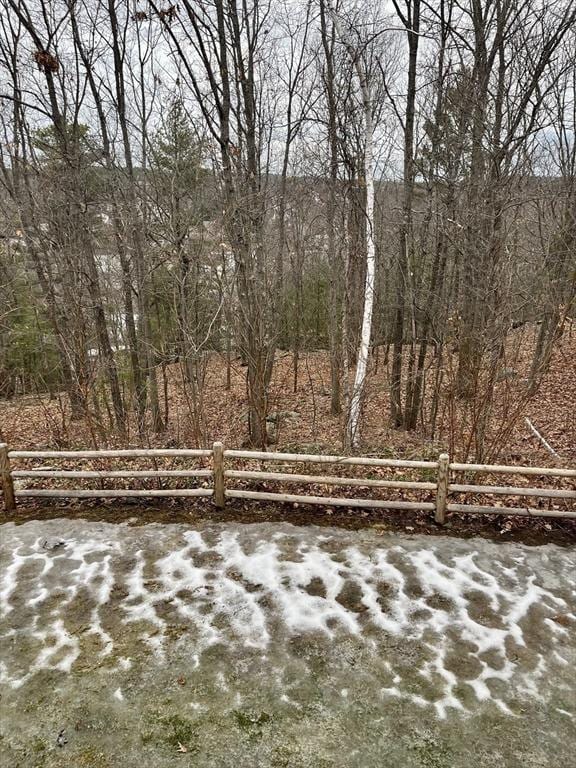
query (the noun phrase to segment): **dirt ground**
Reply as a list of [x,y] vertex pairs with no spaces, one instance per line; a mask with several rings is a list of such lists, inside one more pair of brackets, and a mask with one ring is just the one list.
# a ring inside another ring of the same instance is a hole
[[[561,457],[561,465],[576,464],[576,329],[570,326],[555,348],[550,369],[537,396],[520,411],[515,427],[486,460],[540,466],[554,465],[555,461],[530,431],[524,420],[527,416]],[[279,450],[299,450],[303,452],[340,453],[341,421],[330,414],[330,373],[326,352],[301,353],[297,390],[293,389],[293,359],[291,354],[278,352],[269,394],[269,412],[296,414],[279,422],[275,446]],[[207,360],[201,436],[195,433],[190,412],[190,401],[183,387],[181,367],[177,364],[166,367],[169,421],[166,433],[148,436],[150,446],[194,447],[200,443],[207,447],[218,439],[228,448],[240,448],[245,440],[247,417],[245,370],[236,359],[232,364],[230,389],[226,389],[226,364],[223,357],[215,353]],[[451,415],[448,408],[441,409],[436,437],[431,441],[421,430],[410,433],[390,427],[389,374],[381,351],[377,362],[373,358],[369,371],[363,421],[361,454],[427,459],[437,457],[439,452],[449,449],[454,461],[471,458],[463,455],[469,426],[458,413]],[[71,422],[64,398],[49,399],[45,396],[31,395],[0,403],[0,438],[14,449],[82,447],[105,447],[91,423]],[[497,399],[492,427],[493,435],[507,424],[510,414],[522,399],[523,381],[529,369],[535,329],[527,326],[511,335],[504,366],[515,375],[497,382]],[[444,373],[445,388],[449,388],[453,372],[448,364]],[[131,425],[133,430],[127,441],[130,445],[139,443]],[[107,442],[111,447],[120,444],[112,436]]]
[[[105,521],[172,522],[188,523],[208,519],[249,522],[286,521],[301,524],[335,525],[350,529],[366,528],[462,536],[479,535],[483,537],[537,543],[575,541],[576,521],[522,517],[451,515],[444,529],[435,525],[429,513],[281,505],[228,500],[225,511],[216,513],[210,503],[163,499],[162,503],[139,499],[132,504],[116,501],[52,503],[19,501],[17,520],[48,519],[64,514]],[[550,369],[539,393],[525,408],[498,460],[511,464],[576,466],[576,330],[567,331],[557,345]],[[293,391],[293,362],[290,354],[278,354],[271,389],[270,411],[296,414],[280,421],[275,450],[320,453],[339,453],[340,421],[329,413],[329,368],[326,353],[309,353],[302,356],[297,392]],[[13,449],[84,448],[120,447],[126,445],[112,438],[105,443],[98,440],[86,422],[71,422],[63,401],[31,396],[0,404],[0,435]],[[420,433],[408,433],[389,428],[388,374],[385,363],[372,361],[367,397],[361,454],[391,458],[436,459],[440,451],[448,448],[452,426],[447,413],[441,414],[439,433],[433,442]],[[213,354],[207,364],[202,445],[210,446],[213,439],[222,439],[227,448],[242,447],[246,426],[245,368],[234,362],[231,389],[226,390],[225,360]],[[150,447],[196,447],[199,443],[193,432],[179,365],[168,366],[169,431],[150,437]],[[498,384],[498,407],[503,413],[515,400],[521,376],[526,373],[534,330],[527,328],[512,336],[506,363],[519,375]],[[402,480],[435,480],[421,472],[353,467],[354,474]],[[108,461],[58,462],[59,469],[127,469],[122,462]],[[467,482],[502,485],[531,484],[530,478],[476,475]],[[528,429],[523,419],[528,416],[563,458],[557,463]],[[517,505],[519,499],[466,494],[466,503]],[[387,497],[407,501],[433,501],[429,493],[414,491],[384,491]],[[250,490],[299,493],[297,486],[249,482]],[[568,509],[573,502],[532,498],[529,504],[546,509]],[[573,480],[538,477],[538,485],[574,490]],[[339,489],[345,496],[376,496],[377,492],[355,487]],[[187,462],[159,460],[153,469],[188,468]],[[236,461],[235,469],[275,469],[269,465]],[[327,495],[327,486],[307,485],[306,493]],[[149,461],[130,460],[131,469],[151,469]],[[82,481],[82,488],[114,487],[104,483]],[[292,472],[311,473],[310,465],[293,465]],[[25,481],[30,486],[46,487],[46,479]],[[131,481],[141,487],[158,487],[151,482]],[[31,463],[13,462],[13,468],[33,467]],[[129,481],[114,480],[115,487],[129,487]],[[67,481],[51,481],[52,487],[67,487]],[[176,481],[165,481],[162,487],[180,487]],[[126,444],[137,445],[133,434]]]
[[17,515],[9,518],[0,514],[0,521],[13,520],[17,525],[34,520],[44,521],[65,517],[105,523],[124,523],[130,526],[140,526],[152,523],[177,523],[193,525],[209,522],[244,523],[288,523],[300,526],[338,527],[352,531],[371,529],[379,535],[389,532],[465,538],[479,537],[495,541],[521,542],[528,545],[552,543],[562,546],[576,545],[576,521],[571,520],[483,515],[450,514],[444,526],[436,524],[431,513],[424,511],[378,510],[337,507],[319,507],[303,505],[227,500],[224,510],[216,509],[209,500],[197,500],[165,499],[143,503],[143,499],[139,498],[130,503],[116,500],[81,501],[39,503],[19,501]]
[[576,549],[549,545],[528,547],[520,543],[310,526],[299,527],[283,523],[208,523],[134,526],[77,520],[55,519],[0,526],[0,765],[11,768],[171,768],[175,765],[227,768],[562,768],[571,765],[576,734]]

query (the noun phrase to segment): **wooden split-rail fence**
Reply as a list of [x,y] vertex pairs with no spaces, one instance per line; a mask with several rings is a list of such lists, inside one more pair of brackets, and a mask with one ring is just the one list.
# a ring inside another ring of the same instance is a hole
[[[401,510],[425,510],[433,512],[437,523],[443,524],[450,512],[566,518],[576,518],[576,469],[545,467],[490,465],[452,462],[444,452],[434,461],[424,461],[368,457],[302,454],[236,450],[225,450],[221,442],[215,442],[212,449],[145,449],[54,451],[29,451],[9,450],[7,444],[0,444],[0,476],[6,513],[15,513],[17,498],[27,497],[103,498],[114,497],[211,497],[216,507],[224,507],[227,499],[245,499],[270,502]],[[54,460],[153,459],[169,457],[202,461],[211,468],[123,470],[71,470],[48,468],[12,469],[12,461]],[[420,501],[281,493],[246,489],[245,484],[251,481],[283,484],[334,486],[423,491],[434,500]],[[269,463],[293,466],[303,464],[411,470],[424,471],[430,480],[409,480],[277,472],[265,470],[234,469],[236,460],[256,462],[263,468]],[[115,489],[73,488],[21,488],[19,483],[26,479],[51,479],[177,478],[192,480],[197,487],[155,489],[129,488]],[[457,481],[477,475],[497,475],[563,479],[570,487],[562,488],[475,484]],[[562,504],[562,509],[530,506],[463,503],[451,501],[453,494],[468,496],[487,496],[550,499]]]

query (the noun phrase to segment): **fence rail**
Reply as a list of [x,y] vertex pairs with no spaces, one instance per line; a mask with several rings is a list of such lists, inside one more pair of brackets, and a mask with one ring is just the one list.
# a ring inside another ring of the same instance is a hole
[[[445,524],[447,514],[454,512],[563,518],[576,518],[576,469],[451,463],[447,454],[441,454],[437,461],[427,461],[234,450],[225,450],[221,442],[216,442],[211,449],[143,449],[64,451],[9,451],[7,444],[0,444],[0,479],[6,512],[15,513],[18,497],[59,498],[167,497],[211,497],[218,508],[224,507],[227,499],[239,499],[361,508],[433,511],[436,523]],[[211,468],[129,470],[72,470],[53,468],[11,469],[11,460],[149,458],[210,459]],[[428,493],[428,500],[414,501],[383,498],[357,498],[251,490],[244,485],[253,481],[285,484],[357,487],[376,489],[412,490]],[[138,488],[21,488],[17,486],[25,478],[35,479],[48,478],[62,479],[173,478],[203,481],[204,485],[195,487],[146,489]],[[264,468],[268,462],[296,465],[304,464],[418,470],[434,473],[434,480],[402,480],[298,473],[293,471],[273,472]],[[574,479],[571,489],[545,487],[505,486],[452,482],[460,474],[468,475],[473,473],[516,475],[547,478]],[[451,494],[465,495],[535,497],[562,502],[564,509],[460,503],[451,500]],[[261,469],[230,469],[227,465],[238,460],[260,462]]]

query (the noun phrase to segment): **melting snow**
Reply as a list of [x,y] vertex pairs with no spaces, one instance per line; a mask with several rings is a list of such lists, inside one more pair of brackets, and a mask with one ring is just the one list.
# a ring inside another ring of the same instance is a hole
[[[553,547],[530,549],[511,544],[508,551],[483,542],[480,553],[473,543],[421,538],[390,538],[384,547],[382,537],[358,536],[352,546],[344,531],[331,534],[274,526],[235,528],[211,526],[205,531],[188,531],[171,526],[140,529],[76,524],[73,538],[61,532],[67,546],[46,550],[44,536],[33,538],[33,526],[4,526],[5,565],[0,593],[1,639],[9,649],[0,665],[0,681],[18,689],[40,670],[50,669],[69,674],[92,637],[92,657],[106,659],[124,640],[117,627],[133,630],[159,664],[166,662],[173,643],[175,625],[186,627],[185,639],[191,670],[202,666],[202,653],[216,644],[259,652],[264,662],[270,646],[307,635],[324,637],[327,642],[348,636],[363,644],[378,662],[385,683],[380,687],[381,696],[409,701],[419,707],[430,707],[439,718],[470,711],[471,702],[461,695],[463,685],[477,703],[492,701],[503,713],[512,714],[502,691],[514,691],[544,702],[549,692],[546,680],[550,665],[568,666],[565,647],[576,620],[574,555]],[[397,663],[404,642],[418,645],[416,668]],[[31,656],[20,662],[16,646],[28,637]],[[129,671],[133,662],[129,656],[117,656],[116,670]],[[227,692],[230,682],[221,671],[216,684]],[[87,618],[80,630],[73,622],[76,610]],[[396,648],[394,661],[387,660],[385,647],[391,644]],[[106,612],[112,605],[118,621],[112,626]],[[572,719],[575,713],[558,707],[560,713]],[[123,702],[121,687],[112,696]],[[349,689],[341,688],[338,695],[346,699]],[[286,703],[293,703],[287,692],[280,697]],[[560,613],[567,619],[561,625],[555,620]]]

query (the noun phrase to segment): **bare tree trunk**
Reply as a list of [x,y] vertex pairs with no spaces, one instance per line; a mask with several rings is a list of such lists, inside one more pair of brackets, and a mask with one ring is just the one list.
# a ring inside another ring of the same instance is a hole
[[321,32],[326,68],[324,81],[327,98],[328,112],[329,174],[328,187],[328,197],[326,208],[328,263],[330,267],[329,290],[330,305],[329,314],[330,371],[331,379],[331,415],[341,414],[342,340],[341,315],[342,293],[342,263],[336,243],[336,198],[338,178],[337,106],[336,102],[333,49],[334,45],[334,29],[329,33],[327,29],[324,0],[320,1]]
[[366,275],[363,316],[360,343],[357,359],[356,372],[350,402],[347,430],[347,442],[353,448],[358,447],[360,436],[359,427],[361,406],[365,385],[372,325],[372,318],[375,288],[375,264],[376,260],[374,234],[374,199],[372,106],[368,83],[362,83],[364,99],[365,140],[364,160],[366,191]]
[[[144,363],[144,378],[148,384],[148,393],[153,432],[161,432],[164,428],[160,408],[151,333],[149,282],[142,238],[143,223],[140,216],[132,156],[132,151],[126,109],[126,99],[124,75],[124,54],[121,41],[121,32],[116,11],[115,0],[108,0],[108,13],[112,38],[111,42],[114,64],[114,76],[117,114],[122,140],[127,178],[127,217],[130,224],[130,235],[136,279],[139,313],[139,336],[141,340],[139,361]],[[137,400],[143,399],[143,383]]]
[[[399,235],[399,258],[396,279],[396,308],[393,331],[393,358],[390,388],[391,413],[392,423],[398,427],[405,425],[405,415],[402,408],[401,395],[402,365],[404,337],[406,292],[412,280],[410,265],[413,245],[412,220],[412,211],[414,192],[414,130],[416,95],[416,84],[420,19],[420,0],[414,0],[406,6],[406,16],[395,2],[395,8],[408,34],[409,59],[408,68],[408,82],[404,131],[403,198],[403,215]],[[412,378],[414,359],[414,338],[412,333],[411,340],[410,367],[407,383],[408,390],[407,401],[411,400],[410,393],[413,384]]]
[[336,31],[344,44],[355,68],[362,96],[364,125],[364,183],[366,191],[365,206],[366,270],[362,323],[354,383],[351,392],[345,439],[346,445],[356,449],[360,440],[360,416],[365,386],[372,328],[372,321],[375,287],[376,261],[374,230],[374,193],[373,140],[374,136],[372,95],[367,68],[364,67],[361,55],[344,32],[338,16],[331,2],[327,1]]
[[71,4],[70,9],[74,44],[83,63],[95,106],[101,134],[103,154],[106,168],[110,176],[110,183],[108,188],[111,207],[114,239],[121,267],[123,297],[128,347],[136,404],[138,430],[140,437],[144,435],[146,407],[146,387],[141,368],[134,310],[132,276],[125,243],[125,237],[115,184],[119,177],[115,171],[105,110],[103,104],[100,90],[96,81],[90,56],[92,52],[86,50],[79,32],[75,11],[75,6]]
[[83,253],[88,265],[88,289],[92,304],[92,309],[99,346],[110,390],[114,412],[115,424],[120,433],[124,435],[126,428],[126,416],[118,378],[118,374],[109,335],[95,259],[90,246],[87,245]]

